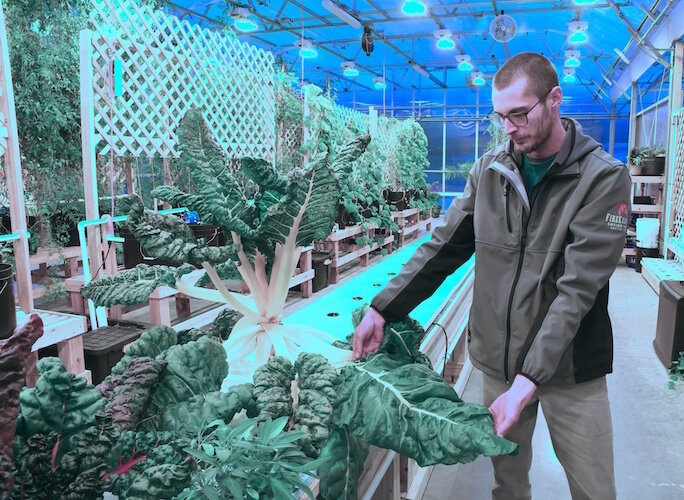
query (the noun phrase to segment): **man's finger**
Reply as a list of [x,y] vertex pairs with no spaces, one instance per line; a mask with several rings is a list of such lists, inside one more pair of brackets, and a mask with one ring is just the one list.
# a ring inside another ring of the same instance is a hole
[[353,359],[355,360],[360,358],[363,344],[363,337],[357,328],[354,333],[353,338]]

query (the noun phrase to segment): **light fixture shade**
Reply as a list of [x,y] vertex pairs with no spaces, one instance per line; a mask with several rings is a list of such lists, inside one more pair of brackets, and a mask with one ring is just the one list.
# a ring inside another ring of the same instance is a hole
[[425,4],[419,0],[408,0],[404,2],[402,8],[402,12],[406,15],[425,15],[427,10]]
[[443,37],[438,40],[436,45],[438,49],[443,50],[451,50],[455,48],[455,44],[453,40],[450,38]]
[[577,79],[574,68],[565,68],[563,71],[563,78],[562,80],[564,84],[572,84],[576,83]]
[[574,68],[580,66],[580,54],[579,50],[570,49],[565,51],[565,67]]
[[486,84],[486,80],[483,74],[479,72],[476,72],[472,74],[472,78],[471,83],[476,86],[482,86]]
[[237,8],[232,14],[232,18],[234,22],[233,27],[237,30],[243,32],[251,32],[256,31],[259,27],[259,25],[249,17],[249,10],[245,8]]
[[436,47],[441,50],[451,50],[455,48],[455,43],[452,37],[453,35],[451,30],[445,29],[436,30],[433,34],[437,38],[437,42]]
[[593,4],[597,2],[597,0],[574,0],[574,4],[579,5],[586,5]]
[[379,89],[380,90],[386,88],[386,84],[383,78],[384,77],[374,77],[373,80],[375,89]]
[[315,48],[311,47],[303,47],[299,49],[299,53],[302,58],[307,59],[316,58],[318,54]]
[[305,39],[303,40],[298,40],[294,42],[294,46],[299,47],[299,55],[304,59],[309,59],[317,57],[318,53],[311,40]]
[[574,44],[581,44],[587,42],[588,38],[587,34],[583,31],[582,30],[578,30],[578,31],[573,32],[570,36],[568,40],[569,43]]
[[473,67],[470,56],[466,54],[457,57],[458,65],[458,70],[461,71],[465,72],[472,71]]
[[343,72],[344,76],[349,77],[355,77],[359,75],[359,71],[356,67],[354,62],[352,61],[345,61],[341,63],[341,65],[344,71]]
[[253,32],[257,30],[259,26],[252,20],[248,17],[238,16],[240,17],[235,18],[234,25],[235,29],[242,32]]

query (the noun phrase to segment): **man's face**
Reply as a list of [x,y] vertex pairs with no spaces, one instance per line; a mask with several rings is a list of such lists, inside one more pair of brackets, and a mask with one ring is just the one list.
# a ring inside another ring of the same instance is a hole
[[492,89],[493,111],[503,116],[518,112],[526,112],[531,109],[527,116],[528,123],[524,126],[516,126],[508,119],[504,119],[504,131],[514,143],[516,150],[524,154],[534,153],[550,137],[553,127],[554,113],[547,105],[548,94],[535,106],[540,98],[527,89],[527,78],[520,78],[504,89]]

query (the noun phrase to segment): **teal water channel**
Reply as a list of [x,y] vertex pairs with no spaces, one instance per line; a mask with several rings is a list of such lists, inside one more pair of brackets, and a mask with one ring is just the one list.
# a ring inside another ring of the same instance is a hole
[[[308,325],[329,333],[342,341],[348,334],[353,332],[352,311],[365,303],[369,304],[374,296],[383,289],[388,282],[401,271],[402,266],[410,259],[420,245],[430,238],[429,234],[385,257],[379,262],[360,274],[345,282],[315,301],[283,319],[284,324],[297,324]],[[416,307],[410,316],[426,327],[435,312],[440,309],[452,290],[469,270],[474,261],[474,256],[447,278],[432,296]]]

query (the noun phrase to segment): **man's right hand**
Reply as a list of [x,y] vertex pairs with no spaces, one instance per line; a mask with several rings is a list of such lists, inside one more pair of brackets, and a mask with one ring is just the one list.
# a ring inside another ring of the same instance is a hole
[[380,345],[383,335],[385,320],[380,313],[371,307],[369,307],[362,320],[356,328],[354,333],[353,342],[353,359],[356,360],[364,357],[369,353],[377,351]]

